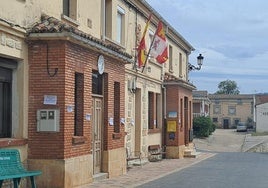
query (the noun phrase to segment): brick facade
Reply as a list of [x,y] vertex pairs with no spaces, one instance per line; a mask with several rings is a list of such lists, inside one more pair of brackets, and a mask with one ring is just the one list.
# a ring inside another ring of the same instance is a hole
[[[187,88],[181,87],[180,84],[175,83],[171,83],[166,85],[166,92],[168,97],[166,102],[167,116],[167,131],[165,136],[165,140],[167,148],[167,158],[182,158],[184,154],[184,147],[190,143],[189,137],[189,133],[192,128],[192,88]],[[168,131],[170,122],[176,122],[176,131]],[[176,112],[177,116],[169,117],[169,112]]]
[[[92,134],[92,122],[86,119],[86,114],[92,114],[92,71],[97,69],[97,60],[100,53],[72,43],[68,41],[57,40],[43,41],[36,41],[32,40],[29,45],[29,133],[29,154],[28,158],[31,160],[37,159],[44,160],[48,159],[50,160],[65,159],[92,154],[91,136]],[[109,119],[114,117],[114,106],[118,99],[120,106],[116,105],[119,108],[118,113],[115,117],[124,118],[124,99],[125,75],[124,63],[110,57],[104,55],[105,61],[103,108],[103,140],[102,145],[103,151],[107,151],[124,147],[124,126],[119,125],[120,131],[114,132],[114,126],[109,125]],[[60,127],[59,132],[37,132],[37,109],[60,109]],[[52,95],[57,96],[57,105],[49,105],[43,104],[44,99],[44,95]],[[114,82],[119,83],[120,88],[115,91],[122,97],[114,99],[115,95]],[[66,111],[68,106],[72,106],[77,108],[70,112]],[[77,90],[76,94],[77,102],[75,102],[75,81],[77,84]],[[108,165],[110,161],[103,161],[103,163]],[[58,186],[67,186],[63,183]],[[120,123],[120,119],[114,121]]]

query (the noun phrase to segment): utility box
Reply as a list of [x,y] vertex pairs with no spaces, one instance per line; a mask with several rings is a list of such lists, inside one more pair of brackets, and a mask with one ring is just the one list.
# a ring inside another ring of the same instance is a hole
[[59,125],[60,113],[59,109],[40,109],[38,110],[37,111],[37,132],[59,132]]

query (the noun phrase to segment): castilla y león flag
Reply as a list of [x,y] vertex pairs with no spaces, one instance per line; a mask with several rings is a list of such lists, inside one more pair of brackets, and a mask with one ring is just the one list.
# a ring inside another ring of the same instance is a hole
[[139,68],[145,65],[146,62],[145,62],[147,58],[146,56],[147,56],[145,52],[146,52],[145,36],[148,29],[149,23],[151,18],[151,14],[150,13],[148,20],[147,20],[145,28],[143,33],[142,38],[139,45],[137,49],[138,53],[137,55],[138,65]]
[[155,37],[153,43],[151,47],[151,51],[150,53],[155,59],[156,57],[157,62],[161,64],[166,62],[168,58],[167,44],[166,39],[165,33],[162,22],[160,21],[159,21],[156,33],[155,32]]

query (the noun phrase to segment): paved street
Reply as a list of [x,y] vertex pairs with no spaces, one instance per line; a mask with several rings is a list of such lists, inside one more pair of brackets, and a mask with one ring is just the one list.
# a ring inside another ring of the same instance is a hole
[[128,173],[124,175],[120,176],[116,178],[107,179],[97,182],[91,183],[91,184],[80,187],[81,188],[129,188],[136,187],[150,181],[158,179],[167,175],[186,168],[198,163],[215,155],[211,153],[202,153],[198,158],[176,159],[166,159],[159,162],[152,162],[145,165],[141,167],[139,166],[134,167],[128,171]]
[[211,135],[207,138],[201,139],[196,138],[194,139],[194,143],[197,149],[206,151],[217,152],[239,152],[242,150],[242,146],[247,133],[243,132],[236,132],[236,129],[216,129],[216,131]]
[[268,176],[267,172],[268,166],[268,154],[256,153],[244,153],[238,152],[234,153],[230,152],[223,152],[225,153],[220,153],[206,160],[194,165],[190,167],[161,178],[143,185],[139,188],[161,188],[165,187],[170,188],[229,188],[267,188],[268,184]]
[[127,174],[115,178],[107,179],[96,182],[80,187],[81,188],[121,188],[144,187],[171,187],[189,188],[193,187],[206,188],[220,188],[224,187],[245,188],[266,188],[268,184],[268,175],[266,171],[268,167],[268,154],[252,153],[244,153],[240,150],[244,151],[243,147],[250,148],[261,142],[265,137],[252,137],[246,133],[238,133],[232,129],[227,130],[221,129],[217,129],[209,138],[201,139],[194,139],[195,145],[198,151],[201,151],[197,158],[173,159],[166,159],[159,162],[151,162],[141,167],[137,166],[130,169]]

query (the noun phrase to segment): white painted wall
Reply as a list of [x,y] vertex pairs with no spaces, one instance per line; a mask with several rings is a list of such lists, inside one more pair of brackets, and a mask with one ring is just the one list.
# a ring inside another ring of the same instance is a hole
[[257,105],[256,108],[256,131],[259,132],[263,132],[268,131],[268,103],[264,103],[264,104]]

